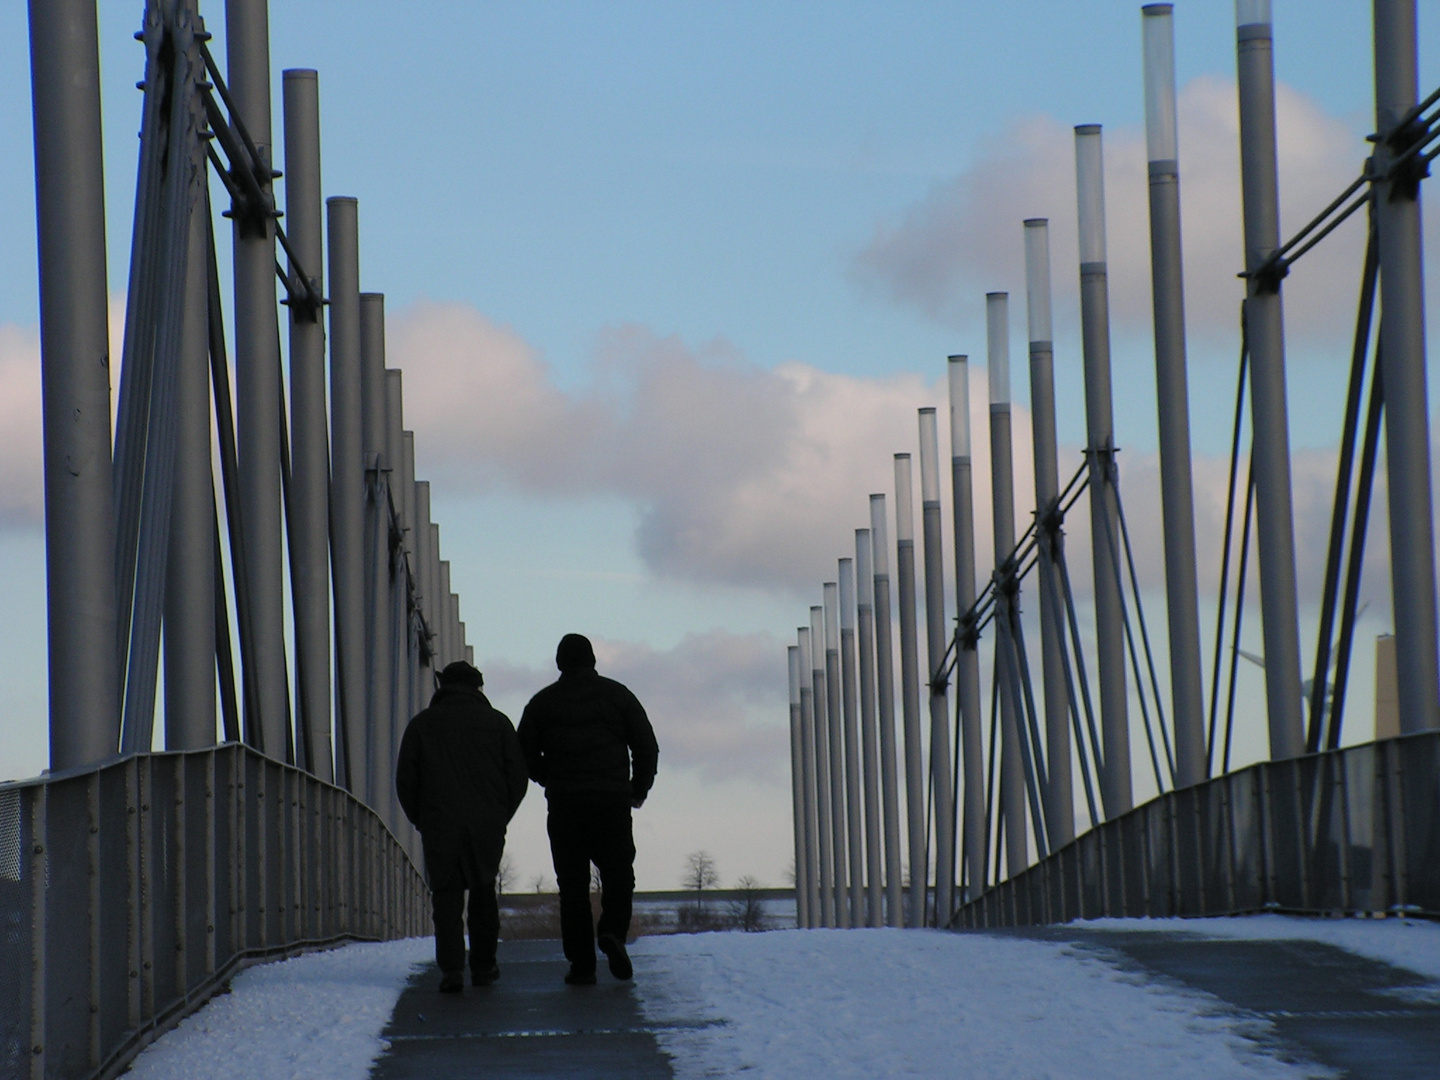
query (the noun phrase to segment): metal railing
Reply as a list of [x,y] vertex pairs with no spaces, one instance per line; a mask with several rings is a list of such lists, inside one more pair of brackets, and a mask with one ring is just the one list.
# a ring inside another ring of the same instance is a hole
[[0,785],[0,1079],[113,1077],[141,1048],[217,991],[236,970],[254,961],[345,941],[393,939],[428,932],[427,890],[419,871],[377,814],[344,790],[233,742],[202,750],[131,755],[95,768]]
[[959,908],[950,925],[981,928],[1059,923],[1079,918],[1205,916],[1271,911],[1319,914],[1403,913],[1440,918],[1440,732],[1425,732],[1281,761],[1265,762],[1163,795],[1089,831],[1040,862]]

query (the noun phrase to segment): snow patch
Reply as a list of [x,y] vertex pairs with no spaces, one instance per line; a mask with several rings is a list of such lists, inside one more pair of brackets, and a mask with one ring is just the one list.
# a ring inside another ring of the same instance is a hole
[[380,1036],[409,977],[418,965],[434,958],[432,938],[414,938],[382,943],[360,943],[248,968],[233,978],[229,993],[220,994],[146,1049],[135,1059],[128,1076],[147,1080],[363,1080],[385,1045]]
[[1245,1035],[1257,1025],[1237,1018],[1216,998],[1197,992],[1154,985],[1064,944],[970,934],[888,929],[649,937],[634,943],[638,993],[649,1022],[672,1026],[659,1035],[661,1047],[673,1056],[677,1077],[835,1078],[938,1077],[984,1080],[1105,1077],[1109,1080],[1209,1080],[1217,1076],[1261,1080],[1331,1075],[1271,1057]]

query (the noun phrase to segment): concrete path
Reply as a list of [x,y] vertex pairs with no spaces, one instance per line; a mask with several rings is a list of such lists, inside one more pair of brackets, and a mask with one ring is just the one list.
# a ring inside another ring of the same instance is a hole
[[601,956],[597,986],[571,987],[562,983],[567,966],[557,940],[501,943],[498,959],[502,977],[489,988],[467,987],[462,995],[438,994],[439,973],[432,963],[414,976],[400,998],[383,1037],[390,1045],[371,1069],[372,1080],[417,1080],[423,1078],[507,1080],[517,1078],[672,1080],[669,1058],[658,1049],[654,1025],[646,1025],[631,985],[611,979]]
[[1272,940],[1218,940],[1181,932],[1092,930],[1061,926],[998,932],[1052,941],[1067,941],[1147,977],[1178,983],[1216,996],[1240,1016],[1268,1023],[1257,1025],[1256,1038],[1284,1059],[1323,1064],[1354,1080],[1433,1080],[1440,1075],[1440,987],[1417,974],[1316,942]]

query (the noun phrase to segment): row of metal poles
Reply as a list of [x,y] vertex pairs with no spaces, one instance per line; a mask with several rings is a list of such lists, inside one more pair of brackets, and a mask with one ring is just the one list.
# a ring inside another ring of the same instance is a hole
[[[994,574],[982,594],[976,590],[967,356],[951,356],[949,369],[955,628],[946,618],[936,409],[919,410],[919,439],[929,733],[923,731],[911,455],[895,454],[896,610],[891,609],[889,522],[885,494],[870,495],[870,528],[856,530],[855,556],[845,557],[789,652],[792,775],[798,922],[803,926],[945,925],[960,904],[1031,863],[1076,836],[1072,760],[1079,764],[1092,826],[1133,808],[1127,651],[1158,786],[1165,789],[1125,587],[1128,578],[1170,784],[1186,788],[1209,776],[1202,678],[1185,342],[1172,4],[1142,7],[1157,403],[1170,685],[1168,730],[1119,494],[1112,406],[1104,188],[1100,126],[1075,127],[1079,276],[1086,419],[1085,469],[1062,490],[1057,458],[1048,226],[1044,218],[1024,221],[1036,522],[1017,545],[1011,443],[1008,296],[986,295]],[[1393,592],[1404,733],[1440,728],[1421,273],[1416,139],[1417,85],[1414,0],[1375,0],[1376,150],[1364,174],[1374,200],[1381,285],[1383,378],[1388,391],[1393,372],[1404,398],[1385,395]],[[1281,760],[1305,752],[1280,284],[1288,265],[1318,242],[1280,244],[1272,36],[1269,0],[1238,0],[1236,14],[1253,469],[1271,758]],[[1084,486],[1089,492],[1099,727],[1096,731],[1064,547],[1062,520]],[[1020,583],[1033,569],[1038,577],[1042,706],[1036,706],[1020,617]],[[987,765],[978,647],[981,629],[993,623],[995,644]],[[898,627],[902,742],[896,746],[893,626]],[[957,682],[956,752],[951,753],[950,676]]]
[[[471,658],[425,481],[415,480],[414,434],[404,429],[401,371],[386,368],[384,296],[361,292],[357,200],[321,196],[318,80],[314,70],[286,70],[283,77],[285,220],[274,198],[268,13],[265,0],[227,0],[225,73],[212,58],[195,0],[148,0],[140,34],[146,54],[140,155],[115,443],[112,457],[97,25],[94,0],[32,0],[30,11],[40,256],[52,771],[76,768],[152,747],[158,683],[163,683],[164,748],[195,749],[218,741],[237,740],[348,788],[404,836],[390,775],[403,723],[428,700],[435,672],[448,661]],[[233,410],[210,191],[212,171],[231,198],[235,399]],[[288,397],[281,351],[277,280],[289,310]],[[295,646],[286,644],[287,593]]]

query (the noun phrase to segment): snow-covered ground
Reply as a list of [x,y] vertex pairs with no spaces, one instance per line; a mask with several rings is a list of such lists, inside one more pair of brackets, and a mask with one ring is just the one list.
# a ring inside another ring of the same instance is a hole
[[[634,944],[637,996],[682,1079],[719,1076],[859,1078],[912,1077],[1108,1080],[1217,1077],[1286,1080],[1325,1075],[1271,1057],[1246,1035],[1256,1030],[1208,995],[1151,984],[1063,943],[930,931],[860,930],[647,937]],[[143,1052],[132,1068],[139,1080],[362,1080],[383,1047],[380,1034],[411,971],[434,955],[429,938],[380,944],[361,944],[249,969],[233,979],[232,988]],[[1318,940],[1440,980],[1440,926],[1409,920],[1307,920],[1267,916],[1208,920],[1108,920],[1079,924],[1089,929],[1170,931],[1216,937]]]
[[988,1080],[1054,1078],[1205,1080],[1326,1076],[1267,1056],[1245,1037],[1243,1025],[1207,995],[1150,985],[1063,944],[932,931],[860,930],[856,931],[790,931],[756,935],[732,933],[643,939],[635,945],[637,985],[647,1017],[659,1024],[709,1019],[713,1026],[673,1028],[660,1033],[661,1046],[675,1057],[677,1077],[838,1078],[916,1077]]
[[364,1080],[383,1046],[380,1036],[415,965],[434,958],[432,938],[418,938],[384,943],[363,943],[248,968],[233,978],[230,992],[217,997],[140,1053],[127,1076],[147,1080]]
[[1431,979],[1440,980],[1440,924],[1416,919],[1314,919],[1272,915],[1260,915],[1229,918],[1177,919],[1107,919],[1078,922],[1072,925],[1099,930],[1155,930],[1185,933],[1203,937],[1255,940],[1309,940],[1333,945],[1349,952],[1404,968]]

